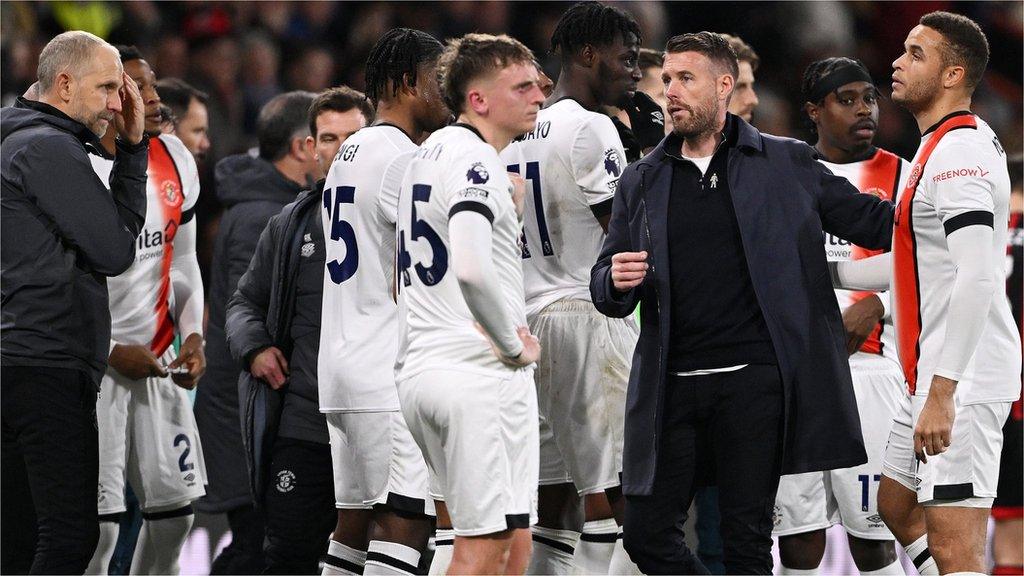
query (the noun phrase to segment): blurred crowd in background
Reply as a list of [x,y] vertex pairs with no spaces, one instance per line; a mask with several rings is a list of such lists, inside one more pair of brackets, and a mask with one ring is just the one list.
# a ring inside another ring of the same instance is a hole
[[[474,31],[511,34],[532,48],[550,77],[557,78],[559,61],[549,54],[549,38],[558,18],[572,2],[392,2],[264,1],[256,2],[148,1],[92,1],[4,2],[0,11],[0,95],[7,106],[35,81],[38,54],[47,41],[60,32],[73,29],[87,30],[113,43],[137,45],[159,78],[180,77],[209,94],[210,147],[200,165],[202,192],[197,212],[201,227],[200,262],[206,276],[220,212],[212,175],[216,161],[255,146],[255,119],[262,105],[279,93],[295,89],[317,92],[342,83],[362,90],[365,55],[376,40],[391,27],[404,26],[425,30],[442,40]],[[830,56],[856,57],[866,64],[884,96],[890,92],[891,62],[901,53],[902,41],[921,15],[937,9],[963,13],[979,23],[988,36],[992,53],[988,72],[975,95],[973,109],[995,129],[1010,158],[1019,158],[1022,150],[1022,70],[1024,66],[1024,2],[884,2],[800,1],[794,2],[612,2],[632,13],[642,25],[644,47],[661,50],[668,36],[705,29],[737,35],[751,45],[761,58],[755,85],[760,102],[752,122],[763,132],[806,139],[810,137],[801,112],[800,88],[802,71],[810,61]],[[876,144],[911,159],[920,141],[913,117],[883,97]]]

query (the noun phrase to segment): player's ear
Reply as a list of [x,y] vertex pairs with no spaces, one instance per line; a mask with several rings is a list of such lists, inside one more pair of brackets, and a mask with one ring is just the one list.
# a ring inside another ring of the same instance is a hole
[[817,124],[818,118],[820,112],[818,106],[813,103],[809,102],[805,102],[803,107],[804,111],[813,123]]
[[966,81],[966,71],[964,67],[959,65],[952,65],[945,68],[942,73],[942,80],[944,88],[952,88]]
[[400,89],[401,92],[404,92],[412,96],[417,96],[417,87],[412,84],[411,79],[408,73],[404,73],[402,79],[402,83]]
[[487,100],[479,90],[472,89],[467,92],[466,100],[467,108],[468,108],[478,115],[486,115],[489,108]]
[[595,48],[589,44],[585,44],[580,51],[580,58],[582,63],[587,67],[593,66],[597,59],[597,54]]

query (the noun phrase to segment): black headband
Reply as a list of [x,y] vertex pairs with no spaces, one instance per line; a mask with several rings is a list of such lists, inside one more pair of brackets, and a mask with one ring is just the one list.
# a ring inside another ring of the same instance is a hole
[[852,82],[863,81],[873,85],[873,81],[869,73],[861,65],[855,64],[849,64],[819,78],[811,88],[808,95],[808,101],[814,103],[819,102],[824,99],[827,95],[842,86]]

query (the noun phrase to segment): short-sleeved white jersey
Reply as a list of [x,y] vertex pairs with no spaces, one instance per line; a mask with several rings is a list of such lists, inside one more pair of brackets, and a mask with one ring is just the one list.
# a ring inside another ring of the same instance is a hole
[[[175,337],[173,291],[171,286],[170,271],[173,255],[173,241],[179,226],[190,220],[200,191],[198,172],[193,156],[176,136],[164,134],[150,139],[147,174],[147,209],[145,225],[137,239],[135,262],[126,272],[107,280],[111,318],[111,339],[117,343],[148,346],[158,356],[170,346]],[[104,183],[108,183],[114,161],[90,154],[94,169]]]
[[392,290],[398,196],[405,169],[417,147],[403,130],[391,125],[378,125],[361,129],[348,138],[340,149],[326,179],[321,206],[326,251],[318,371],[320,409],[325,412],[398,411],[399,406],[394,377],[394,364],[399,345],[398,326],[398,308],[392,298]]
[[527,184],[524,230],[523,263],[528,316],[532,317],[553,302],[564,299],[591,300],[589,288],[590,271],[597,259],[604,237],[604,231],[595,216],[595,210],[610,213],[611,200],[617,189],[619,176],[625,167],[625,155],[620,138],[609,117],[587,110],[573,99],[563,99],[540,111],[533,131],[519,138],[501,153],[509,171],[522,174]]
[[893,243],[894,312],[900,358],[911,395],[927,395],[931,380],[938,367],[947,329],[947,311],[956,271],[946,244],[946,236],[964,226],[981,224],[994,226],[992,244],[994,285],[991,304],[979,342],[959,382],[957,393],[964,404],[1016,400],[1020,393],[1021,344],[1004,291],[1005,276],[1003,268],[1007,239],[1010,186],[1006,156],[995,134],[986,123],[972,114],[964,112],[951,115],[925,133],[912,167],[908,185],[898,198]]
[[489,219],[493,228],[492,258],[503,302],[517,326],[527,326],[519,236],[521,228],[511,196],[512,185],[497,151],[470,126],[456,124],[434,132],[422,145],[410,163],[403,181],[399,205],[398,242],[399,285],[401,304],[404,310],[403,343],[396,366],[398,379],[405,380],[427,369],[444,369],[492,375],[508,375],[512,370],[495,357],[486,338],[475,328],[475,319],[467,305],[456,277],[450,266],[449,216],[464,210],[476,211]]
[[[892,202],[906,184],[910,171],[910,164],[895,154],[877,148],[872,157],[858,162],[839,164],[819,160],[835,174],[844,177],[861,191]],[[898,362],[894,328],[891,316],[881,320],[861,347],[859,352],[881,355],[893,361]],[[856,260],[878,254],[881,250],[870,250],[854,245],[850,242],[826,232],[824,236],[825,250],[828,262]],[[836,290],[837,301],[844,312],[852,304],[873,293],[864,291]],[[889,299],[891,294],[887,291],[878,294],[879,298]]]

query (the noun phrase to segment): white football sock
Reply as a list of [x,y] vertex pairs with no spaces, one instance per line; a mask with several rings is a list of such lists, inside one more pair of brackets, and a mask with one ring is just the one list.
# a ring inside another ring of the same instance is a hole
[[905,548],[906,553],[913,562],[921,576],[939,576],[939,572],[934,559],[928,550],[927,543],[927,536],[926,533]]
[[131,567],[131,574],[171,574],[176,575],[180,573],[179,559],[182,547],[192,526],[194,517],[191,504],[168,512],[143,513],[143,521]]
[[599,574],[609,574],[609,568],[615,549],[615,543],[618,537],[618,527],[614,519],[606,519],[589,521],[584,523],[583,530],[573,558],[574,568],[574,574],[580,575]]
[[435,547],[434,555],[428,572],[429,576],[438,576],[445,575],[452,560],[454,548],[454,529],[437,529],[435,533],[435,539],[434,543]]
[[100,534],[96,550],[85,572],[86,575],[106,575],[116,546],[119,532],[119,519],[122,514],[113,514],[114,519],[109,521],[99,521]]
[[363,574],[367,576],[376,575],[409,575],[416,574],[420,558],[420,552],[408,546],[388,541],[373,540],[369,542]]
[[366,558],[367,553],[364,551],[357,550],[344,545],[332,539],[329,544],[328,553],[324,561],[324,565],[320,576],[357,575],[362,574]]
[[533,550],[526,573],[534,575],[567,575],[572,573],[573,557],[576,543],[580,535],[578,532],[570,530],[562,530],[534,525],[531,529],[533,544]]

